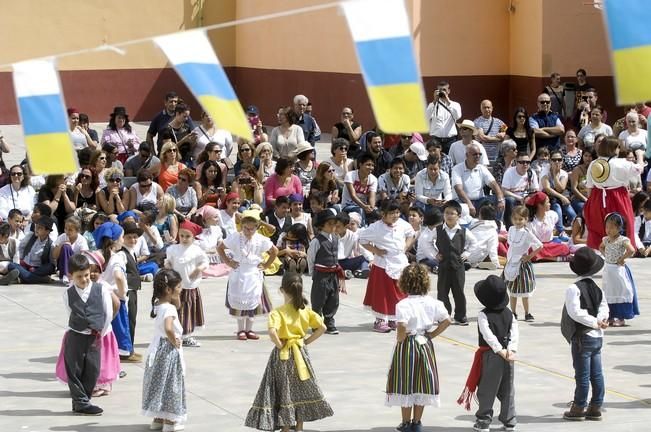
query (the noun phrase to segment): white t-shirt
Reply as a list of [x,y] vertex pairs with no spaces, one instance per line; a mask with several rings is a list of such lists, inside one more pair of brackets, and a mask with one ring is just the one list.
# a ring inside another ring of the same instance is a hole
[[[371,192],[377,192],[378,188],[378,179],[372,174],[368,175],[366,184],[361,184],[359,177],[358,170],[348,172],[345,176],[344,181],[345,184],[352,184],[357,196],[363,203],[368,204],[368,194]],[[342,202],[343,206],[354,205],[358,205],[352,199],[348,191],[347,187],[343,187]]]
[[577,137],[584,141],[585,147],[589,147],[593,146],[596,135],[601,134],[608,136],[613,135],[612,129],[608,124],[602,123],[598,128],[593,128],[592,124],[589,123],[581,129]]
[[[85,239],[81,233],[79,233],[75,242],[71,244],[72,249],[75,254],[85,251],[89,250],[88,244],[86,238]],[[66,233],[62,233],[54,242],[54,246],[60,246],[67,242],[70,243],[69,239]]]
[[0,188],[0,217],[3,220],[7,220],[9,211],[15,208],[19,209],[24,216],[30,216],[34,208],[36,192],[33,187],[29,185],[20,188],[17,192],[10,183]]
[[455,188],[456,185],[462,185],[464,191],[469,199],[473,200],[485,197],[483,187],[496,180],[485,165],[479,164],[472,169],[468,169],[465,162],[456,165],[452,168],[451,183],[453,190],[454,197],[458,198]]
[[127,259],[125,254],[122,250],[121,252],[114,253],[109,260],[104,271],[100,277],[100,280],[104,281],[109,285],[115,290],[117,290],[116,278],[115,276],[117,272],[121,272],[126,275],[126,267]]
[[550,242],[553,238],[553,231],[555,226],[558,221],[558,217],[557,213],[551,210],[547,210],[542,220],[540,220],[535,216],[532,221],[529,222],[527,226],[531,231],[541,242],[545,243]]
[[233,139],[231,133],[222,129],[216,129],[214,135],[210,135],[208,131],[201,126],[197,126],[192,132],[198,137],[192,151],[194,160],[196,160],[201,152],[205,149],[206,145],[210,142],[215,142],[221,145],[222,150],[221,157],[223,158],[230,157],[233,147]]
[[[467,144],[466,146],[461,139],[451,144],[448,154],[450,156],[453,166],[460,163],[464,162],[466,159]],[[483,145],[477,141],[472,140],[472,144],[478,145],[481,153],[480,164],[485,165],[489,165],[489,160],[485,149]]]
[[620,133],[618,138],[624,142],[624,149],[630,149],[634,151],[639,149],[646,150],[648,137],[646,129],[639,129],[635,135],[631,135],[629,131],[625,130]]
[[81,150],[89,146],[85,135],[77,129],[74,129],[76,130],[70,132],[71,139],[75,150]]
[[437,324],[445,320],[449,319],[449,315],[445,307],[442,302],[428,295],[409,295],[408,297],[398,302],[396,306],[396,321],[406,324],[408,335],[423,334],[428,331],[432,331]]
[[517,167],[509,167],[504,173],[502,181],[502,187],[507,190],[520,196],[524,196],[525,193],[539,190],[539,184],[537,174],[531,169],[531,179],[529,179],[529,175],[526,171],[524,175],[520,175],[517,171]]

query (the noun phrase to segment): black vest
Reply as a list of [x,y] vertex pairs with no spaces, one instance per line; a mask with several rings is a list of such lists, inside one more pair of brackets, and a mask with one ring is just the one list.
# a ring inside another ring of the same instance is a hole
[[[506,349],[509,343],[513,316],[511,310],[507,308],[500,310],[494,310],[486,308],[481,311],[487,316],[490,329],[497,338],[503,348]],[[483,346],[485,347],[489,346],[479,331],[479,346]]]
[[136,260],[133,254],[124,246],[121,250],[126,256],[127,260],[126,265],[126,274],[127,286],[129,290],[141,290],[141,281],[139,272]]
[[[587,278],[574,282],[580,292],[580,308],[587,310],[589,315],[596,317],[603,298],[603,292],[591,278]],[[569,343],[575,337],[579,338],[586,334],[593,329],[575,321],[570,317],[565,306],[562,311],[561,324],[561,332]]]
[[[45,244],[43,252],[41,256],[41,265],[50,263],[50,252],[52,244],[51,240],[48,235],[46,240],[46,244]],[[28,256],[37,239],[36,233],[32,233],[32,235],[27,242],[22,256],[24,257]]]
[[314,263],[317,264],[330,267],[338,265],[338,243],[336,235],[332,234],[333,240],[328,240],[325,234],[319,233],[316,237],[319,242],[320,246],[316,254]]
[[102,332],[106,318],[102,293],[102,286],[97,283],[93,283],[91,287],[91,292],[85,304],[78,294],[74,285],[69,288],[67,292],[68,296],[68,303],[71,310],[68,324],[71,329],[80,332],[89,328],[98,332]]
[[462,227],[461,229],[457,230],[453,238],[450,239],[442,224],[436,227],[437,236],[436,241],[436,246],[439,252],[442,256],[439,267],[443,266],[454,269],[463,268],[463,263],[461,260],[461,254],[463,253],[466,241],[466,229]]
[[286,216],[282,227],[281,229],[279,221],[276,216],[274,210],[268,214],[267,218],[267,222],[273,226],[274,226],[275,230],[274,234],[269,238],[275,246],[281,233],[287,232],[292,224],[292,220],[290,216]]
[[640,227],[638,233],[639,238],[642,243],[643,241],[646,233],[645,232],[645,228],[646,220],[644,215],[640,215]]

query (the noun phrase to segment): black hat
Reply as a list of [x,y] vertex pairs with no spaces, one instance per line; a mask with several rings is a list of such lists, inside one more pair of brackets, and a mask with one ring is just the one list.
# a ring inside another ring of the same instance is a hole
[[324,226],[327,221],[336,219],[336,218],[335,214],[330,210],[326,209],[318,212],[315,217],[313,222],[314,226],[318,228]]
[[128,115],[126,111],[126,108],[122,106],[115,106],[113,112],[110,116],[113,117],[120,115],[128,118]]
[[42,226],[48,230],[51,231],[54,224],[54,220],[50,217],[46,216],[41,216],[38,220],[34,222],[35,225],[39,225]]
[[507,304],[509,300],[505,282],[502,278],[494,275],[490,275],[484,280],[477,282],[474,287],[474,291],[477,298],[486,308],[494,310],[499,310],[504,308]]
[[122,224],[122,228],[124,229],[124,234],[134,234],[134,233],[140,236],[143,234],[143,230],[134,222],[129,221]]
[[574,255],[569,264],[571,270],[579,276],[588,276],[597,273],[604,265],[604,261],[602,257],[598,256],[594,250],[588,247],[580,247]]

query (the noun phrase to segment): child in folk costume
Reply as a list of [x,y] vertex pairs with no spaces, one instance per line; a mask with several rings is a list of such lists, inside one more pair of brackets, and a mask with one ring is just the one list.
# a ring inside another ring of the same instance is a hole
[[308,250],[308,268],[313,280],[311,292],[311,299],[314,311],[324,317],[324,322],[327,328],[326,333],[331,334],[339,334],[334,317],[339,307],[339,291],[345,293],[345,278],[344,271],[338,263],[338,257],[339,237],[334,233],[336,221],[336,217],[330,210],[323,210],[316,214],[314,225],[318,232],[317,236],[310,242]]
[[[603,343],[604,329],[608,327],[608,306],[603,292],[592,279],[592,275],[596,274],[604,265],[604,260],[595,253],[591,248],[586,247],[578,250],[569,265],[571,270],[578,276],[577,280],[567,288],[561,322],[561,331],[571,345],[576,387],[572,404],[570,410],[564,413],[564,419],[578,421],[585,420],[602,420],[601,412],[605,391],[605,387],[601,362],[601,350]],[[590,384],[592,384],[592,398],[588,406],[587,401]]]
[[508,245],[507,260],[503,274],[510,296],[511,310],[515,319],[517,320],[517,299],[521,298],[525,313],[525,321],[532,322],[534,318],[529,309],[529,298],[535,290],[535,277],[531,261],[541,249],[543,245],[540,241],[526,226],[530,214],[526,206],[517,206],[512,210],[511,217],[512,226],[508,229]]
[[391,406],[400,406],[402,411],[402,423],[395,429],[402,432],[418,432],[422,430],[421,420],[425,404],[439,406],[439,381],[435,355],[432,339],[444,331],[451,323],[449,315],[442,302],[428,295],[430,284],[428,268],[420,264],[411,264],[404,269],[400,277],[399,284],[400,290],[409,296],[399,301],[396,307],[397,331],[397,343],[393,353],[386,386],[386,405]]
[[514,362],[519,340],[518,324],[512,312],[507,308],[508,296],[506,285],[501,278],[492,275],[476,284],[474,288],[476,297],[485,308],[478,314],[479,347],[475,354],[471,370],[467,379],[465,388],[457,402],[469,410],[472,398],[475,391],[479,405],[473,430],[481,432],[489,432],[493,416],[493,407],[496,396],[500,401],[500,413],[498,418],[503,424],[503,430],[510,431],[515,430],[516,418],[514,396]]
[[612,213],[606,216],[605,222],[606,234],[599,248],[606,261],[603,272],[603,288],[607,301],[610,313],[609,320],[611,325],[618,327],[625,325],[625,320],[634,318],[639,312],[636,286],[629,267],[625,263],[626,258],[632,257],[635,253],[635,248],[628,237],[623,236],[626,231],[624,218],[618,213]]
[[[104,270],[101,276],[101,280],[112,287],[119,300],[120,304],[118,312],[111,324],[117,341],[121,358],[128,359],[133,352],[133,343],[131,339],[130,332],[129,318],[127,306],[127,289],[126,268],[127,258],[125,254],[122,250],[123,246],[124,234],[123,228],[118,224],[111,222],[105,222],[96,229],[93,233],[96,244],[101,251],[103,257],[106,263]],[[139,357],[128,361],[140,361]]]
[[[278,251],[269,238],[262,235],[257,232],[260,222],[260,212],[256,210],[247,210],[242,214],[241,223],[241,231],[230,235],[218,246],[217,250],[222,261],[233,269],[229,275],[225,305],[229,310],[230,315],[237,319],[238,326],[237,339],[243,341],[249,339],[256,340],[260,337],[252,330],[254,316],[267,314],[271,309],[271,303],[264,282],[264,276],[263,272],[271,266],[276,258]],[[265,251],[268,255],[265,262],[261,256]],[[232,257],[226,254],[227,248]]]
[[396,328],[395,305],[406,296],[399,290],[397,282],[403,269],[408,265],[406,251],[411,248],[415,240],[415,232],[409,223],[400,218],[400,204],[394,200],[386,200],[381,209],[382,219],[373,223],[366,228],[359,231],[359,244],[375,255],[371,269],[363,302],[364,306],[369,307],[376,318],[373,328],[375,332],[387,333]]
[[220,223],[219,211],[213,207],[206,205],[196,211],[193,221],[203,228],[202,233],[197,237],[196,244],[201,247],[208,257],[210,264],[207,270],[203,272],[203,277],[217,277],[227,275],[230,271],[230,267],[222,263],[217,252],[217,246],[223,239],[223,232]]
[[178,272],[168,269],[162,269],[156,275],[153,282],[152,310],[150,316],[155,319],[154,326],[154,335],[147,351],[142,394],[142,414],[149,417],[154,417],[149,430],[162,430],[168,432],[183,430],[187,412],[184,375],[185,369],[181,340],[183,331],[177,311],[181,307],[182,277]]
[[536,255],[534,261],[560,261],[567,260],[570,252],[567,244],[554,241],[554,228],[558,221],[558,214],[550,209],[550,202],[548,196],[543,192],[539,191],[526,198],[525,204],[529,210],[530,216],[530,221],[528,225],[529,230],[542,242],[543,246],[542,250]]
[[[291,427],[298,431],[302,431],[304,422],[317,420],[334,415],[332,409],[325,399],[318,385],[313,367],[306,347],[324,334],[326,328],[321,317],[307,306],[308,302],[303,295],[302,277],[297,273],[287,272],[283,277],[280,289],[285,301],[284,305],[272,311],[269,317],[269,336],[275,347],[271,353],[259,388],[252,406],[247,415],[245,426],[262,430],[273,431],[280,428],[283,432],[288,432]],[[311,335],[305,337],[311,329]]]
[[179,226],[178,237],[180,243],[169,246],[166,250],[165,268],[176,270],[181,276],[183,289],[180,299],[181,304],[179,318],[183,328],[183,346],[190,347],[200,347],[201,343],[192,336],[195,330],[204,327],[204,315],[202,299],[199,285],[202,278],[202,272],[208,268],[209,262],[207,255],[201,248],[194,243],[196,238],[202,231],[201,227],[185,219]]

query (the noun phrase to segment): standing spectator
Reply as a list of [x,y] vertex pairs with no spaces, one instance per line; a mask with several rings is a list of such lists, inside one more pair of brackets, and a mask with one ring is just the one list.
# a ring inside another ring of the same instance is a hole
[[34,200],[36,193],[34,189],[30,184],[30,178],[21,165],[14,165],[9,169],[10,183],[0,188],[0,219],[7,221],[9,213],[12,209],[18,209],[26,219],[30,219],[34,204]]
[[141,169],[146,169],[150,171],[154,177],[158,177],[160,170],[160,159],[151,153],[151,146],[148,142],[144,141],[139,144],[138,153],[128,158],[124,165],[124,176],[134,177]]
[[275,204],[276,199],[280,196],[288,196],[294,193],[301,194],[302,196],[303,191],[301,181],[297,176],[293,174],[293,168],[289,160],[281,157],[276,163],[275,170],[275,174],[269,177],[264,186],[265,200],[266,206],[271,209]]
[[478,117],[473,121],[476,128],[476,136],[478,141],[483,145],[486,150],[488,158],[490,163],[494,163],[498,156],[500,144],[505,139],[507,126],[503,121],[497,118],[493,117],[493,105],[491,101],[487,99],[481,102],[480,107],[482,115]]
[[515,111],[512,124],[507,130],[506,133],[517,145],[517,154],[528,154],[532,160],[536,153],[536,137],[528,118],[527,110],[523,107],[518,107]]
[[426,117],[429,122],[429,130],[430,138],[435,141],[440,142],[444,153],[448,153],[451,143],[458,139],[458,132],[456,127],[456,123],[462,116],[461,105],[457,102],[453,101],[449,98],[450,92],[450,84],[446,81],[440,81],[433,95],[433,101],[427,106],[426,113]]
[[229,158],[233,149],[233,138],[230,132],[216,127],[212,118],[209,114],[203,111],[201,115],[201,124],[195,128],[192,132],[196,137],[191,153],[192,161],[196,167],[196,161],[201,153],[205,148],[208,143],[214,142],[219,144],[222,150],[221,158]]
[[359,140],[362,134],[362,125],[354,121],[354,114],[352,108],[348,107],[343,107],[341,114],[341,122],[335,123],[332,129],[332,142],[333,144],[335,139],[342,138],[347,140],[349,144],[350,154],[356,154],[360,148]]
[[313,113],[313,105],[311,101],[308,101],[308,102],[305,109],[305,113],[309,115],[313,118],[315,125],[315,141],[317,142],[320,140],[321,136],[321,130],[318,124],[316,117]]
[[576,132],[572,129],[568,129],[565,133],[564,138],[565,148],[563,152],[563,169],[568,172],[570,172],[577,166],[581,163],[582,159],[582,155],[583,151],[577,147],[577,143],[578,144]]
[[117,158],[121,163],[125,163],[129,156],[134,155],[141,141],[133,131],[129,121],[129,117],[124,106],[115,106],[110,116],[108,128],[104,130],[101,140],[101,145],[109,144],[113,145],[117,150],[118,154]]
[[305,141],[301,127],[297,124],[298,118],[296,113],[289,107],[279,109],[278,114],[278,119],[279,125],[272,130],[270,138],[270,143],[273,149],[273,155],[274,159],[285,158],[289,159],[295,157],[295,152],[299,144]]
[[[178,95],[172,91],[165,94],[164,109],[154,117],[149,126],[146,139],[152,149],[156,149],[155,154],[159,154],[163,143],[163,138],[162,133],[168,130],[168,124],[175,116],[175,110],[179,100]],[[190,119],[186,121],[189,130],[195,129],[194,128]],[[153,139],[158,136],[155,148]]]
[[429,155],[427,162],[427,168],[420,171],[415,177],[415,206],[422,208],[426,214],[436,207],[441,207],[447,201],[452,200],[452,193],[450,179],[448,174],[440,169],[440,160],[435,156]]
[[[584,92],[580,103],[578,103],[574,116],[573,121],[574,126],[578,129],[580,129],[585,126],[590,122],[590,115],[593,108],[597,106],[597,102],[598,96],[597,92],[594,88],[590,88]],[[602,117],[603,122],[607,122],[607,114],[604,109]]]
[[[578,108],[582,101],[585,101],[586,93],[591,89],[593,89],[593,86],[587,82],[587,73],[585,69],[581,68],[577,70],[576,75],[577,82],[575,86],[575,101],[574,106]],[[574,126],[581,127],[576,125]]]
[[508,168],[504,173],[501,185],[505,200],[505,206],[504,221],[507,227],[511,227],[511,213],[514,208],[519,205],[523,205],[526,197],[531,193],[539,190],[539,182],[537,174],[531,168],[531,162],[528,154],[518,154],[517,159],[516,166]]
[[47,177],[45,185],[39,190],[38,201],[49,206],[52,211],[52,215],[55,220],[58,232],[63,232],[64,226],[64,222],[67,216],[76,210],[76,206],[73,200],[73,192],[66,186],[64,176],[60,175],[51,175]]
[[590,123],[581,128],[578,134],[579,144],[580,148],[592,147],[594,146],[595,138],[599,134],[607,136],[613,135],[612,128],[603,122],[603,108],[600,106],[595,106],[590,113]]
[[[258,108],[254,105],[249,105],[246,109],[247,118],[250,124],[252,129],[253,139],[253,144],[256,145],[263,142],[268,142],[269,139],[267,135],[263,126],[263,123],[260,117]],[[242,144],[239,141],[238,145]]]
[[78,152],[86,148],[95,149],[98,143],[92,139],[86,130],[79,125],[80,115],[79,111],[75,108],[68,108],[67,110],[69,121],[70,134],[74,149]]
[[473,144],[478,146],[482,154],[480,161],[481,164],[485,165],[489,165],[489,160],[484,146],[475,140],[474,137],[477,132],[473,122],[469,120],[464,120],[459,124],[457,125],[462,139],[451,144],[448,154],[451,158],[452,164],[454,166],[464,161],[468,145]]
[[[303,141],[307,141],[314,145],[320,135],[320,131],[317,131],[317,126],[315,121],[311,115],[306,112],[306,109],[309,102],[307,97],[303,95],[296,95],[293,99],[293,111],[297,119],[294,124],[297,124],[303,131]],[[292,111],[289,107],[287,111]],[[272,145],[273,143],[273,137],[272,139]]]
[[[185,103],[180,103],[175,106],[174,116],[167,125],[167,131],[170,133],[173,143],[175,143],[178,150],[178,161],[182,161],[185,163],[191,163],[192,150],[197,138],[197,134],[193,133],[194,127],[191,120],[190,113],[190,109]],[[159,148],[159,155],[162,155],[161,150],[165,143]]]
[[560,137],[565,131],[564,127],[558,115],[551,111],[551,99],[549,95],[545,93],[541,93],[538,97],[537,101],[538,105],[538,111],[529,118],[529,125],[534,131],[537,143],[536,144],[537,148],[546,147],[551,151],[560,148]]
[[550,75],[550,84],[543,89],[543,93],[549,94],[551,101],[551,111],[559,115],[560,118],[563,119],[567,117],[565,106],[565,91],[564,87],[561,83],[561,74],[555,72]]

